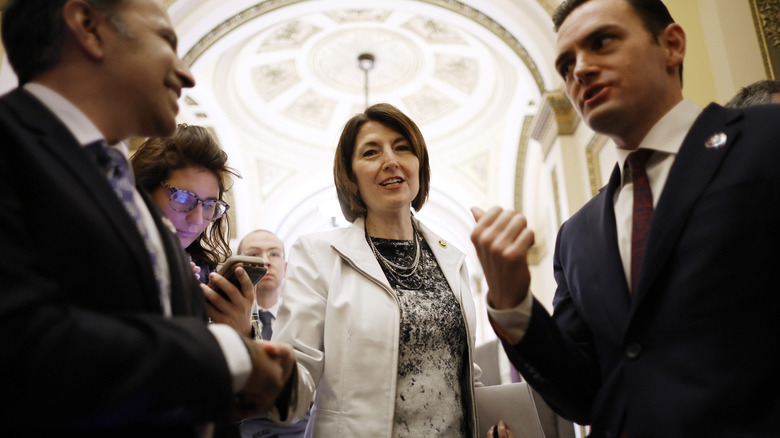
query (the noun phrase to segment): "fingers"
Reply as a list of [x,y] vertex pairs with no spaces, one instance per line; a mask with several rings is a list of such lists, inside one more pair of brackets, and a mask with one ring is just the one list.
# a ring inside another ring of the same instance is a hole
[[484,214],[484,210],[476,206],[471,208],[472,215],[477,223]]
[[489,429],[487,434],[487,438],[513,438],[515,437],[506,424],[503,420],[500,420],[498,424],[493,426]]
[[263,345],[264,349],[266,353],[273,357],[281,358],[286,359],[294,359],[294,351],[290,345],[284,343],[272,341],[260,341]]
[[240,292],[243,297],[246,298],[252,297],[253,301],[255,294],[254,286],[249,275],[248,275],[243,267],[237,267],[235,270],[236,276],[239,280],[241,285]]
[[484,212],[477,208],[473,208],[472,212],[477,221],[471,237],[479,259],[488,288],[487,296],[488,304],[497,309],[506,309],[516,307],[527,295],[530,284],[530,272],[528,264],[528,253],[535,240],[533,232],[528,226],[527,220],[523,215],[512,210],[506,210],[499,207],[493,207]]
[[[215,272],[209,273],[209,281],[208,286],[218,294],[225,302],[234,300],[233,299],[242,295],[240,290],[229,280],[223,276]],[[236,268],[236,273],[240,273],[238,277],[239,279],[241,275],[248,276],[244,275],[244,270],[241,268]],[[216,292],[218,290],[224,293],[224,294]],[[215,299],[216,303],[220,301]]]
[[199,280],[200,280],[200,273],[201,269],[200,266],[196,265],[194,262],[190,261],[189,264],[190,262],[191,269],[192,269],[196,279]]
[[[294,364],[294,355],[291,348],[280,343],[253,341],[251,345],[254,351],[252,358],[253,364],[252,372],[248,381],[243,390],[239,392],[237,402],[234,408],[234,415],[238,418],[258,415],[267,411],[273,404],[291,377]],[[279,358],[268,353],[268,349],[280,354]],[[289,350],[289,355],[285,353]]]
[[471,209],[478,221],[471,235],[471,239],[483,264],[494,258],[499,257],[510,259],[524,259],[529,249],[534,243],[534,233],[527,226],[527,220],[523,215],[511,210],[505,210],[495,206],[482,214],[476,207]]
[[222,307],[225,307],[228,303],[220,294],[207,285],[202,283],[199,285],[209,306],[209,314],[212,308],[213,309],[218,312],[223,313]]

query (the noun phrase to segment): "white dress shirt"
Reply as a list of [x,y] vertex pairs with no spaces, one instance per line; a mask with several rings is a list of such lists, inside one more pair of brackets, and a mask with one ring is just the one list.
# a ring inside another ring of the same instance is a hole
[[[673,163],[689,130],[702,111],[697,105],[687,98],[680,102],[658,121],[643,139],[637,149],[651,149],[655,151],[646,164],[646,170],[651,189],[654,208],[662,196],[664,187]],[[633,214],[633,184],[629,173],[625,172],[625,163],[628,156],[632,151],[617,148],[616,151],[621,172],[622,182],[621,186],[616,192],[613,200],[616,220],[616,230],[620,255],[627,283],[631,283],[630,276],[631,238]],[[530,290],[524,300],[513,309],[497,310],[487,305],[488,314],[495,324],[513,345],[519,342],[525,334],[531,318],[533,298]]]

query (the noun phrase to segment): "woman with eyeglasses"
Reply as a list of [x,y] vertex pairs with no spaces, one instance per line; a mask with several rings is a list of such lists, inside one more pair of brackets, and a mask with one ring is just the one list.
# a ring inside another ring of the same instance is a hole
[[[154,202],[171,222],[177,231],[181,244],[195,265],[198,278],[204,283],[208,283],[217,264],[232,255],[228,244],[229,220],[226,213],[230,206],[222,199],[231,180],[231,175],[239,176],[236,171],[227,166],[227,155],[205,128],[193,125],[180,124],[173,136],[162,138],[152,138],[143,143],[130,159],[138,184],[151,194]],[[251,333],[251,307],[254,300],[253,287],[250,292],[241,290],[238,294],[228,294],[231,299],[227,300],[211,289],[203,290],[209,304],[208,311],[212,321],[229,324],[242,333]]]

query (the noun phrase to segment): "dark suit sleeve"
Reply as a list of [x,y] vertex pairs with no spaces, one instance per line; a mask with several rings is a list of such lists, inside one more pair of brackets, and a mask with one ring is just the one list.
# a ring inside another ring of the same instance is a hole
[[534,299],[529,328],[523,338],[516,346],[503,341],[504,347],[511,362],[533,388],[537,390],[554,410],[567,419],[582,424],[590,424],[591,405],[601,382],[597,360],[593,352],[592,334],[574,307],[560,256],[560,244],[563,226],[558,235],[554,259],[554,270],[557,286],[554,302],[554,316],[550,316],[544,306]]
[[[122,428],[126,425],[196,424],[229,416],[233,384],[224,356],[200,315],[165,318],[160,313],[156,293],[147,290],[148,279],[141,279],[151,269],[130,250],[130,246],[107,216],[109,198],[94,197],[83,177],[62,163],[62,157],[42,148],[45,135],[20,128],[21,121],[0,101],[0,374],[5,402],[0,422],[11,431],[17,426],[32,427],[44,419],[48,427]],[[67,137],[58,147],[71,148],[68,153],[84,161],[66,130],[45,140]]]

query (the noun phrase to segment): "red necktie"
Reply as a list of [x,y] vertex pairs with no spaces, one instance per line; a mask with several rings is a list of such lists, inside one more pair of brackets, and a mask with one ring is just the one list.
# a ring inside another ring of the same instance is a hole
[[641,149],[630,154],[627,159],[627,164],[630,169],[633,186],[633,219],[631,253],[631,293],[635,292],[643,259],[652,218],[653,208],[653,200],[648,178],[645,169],[645,165],[653,150]]

